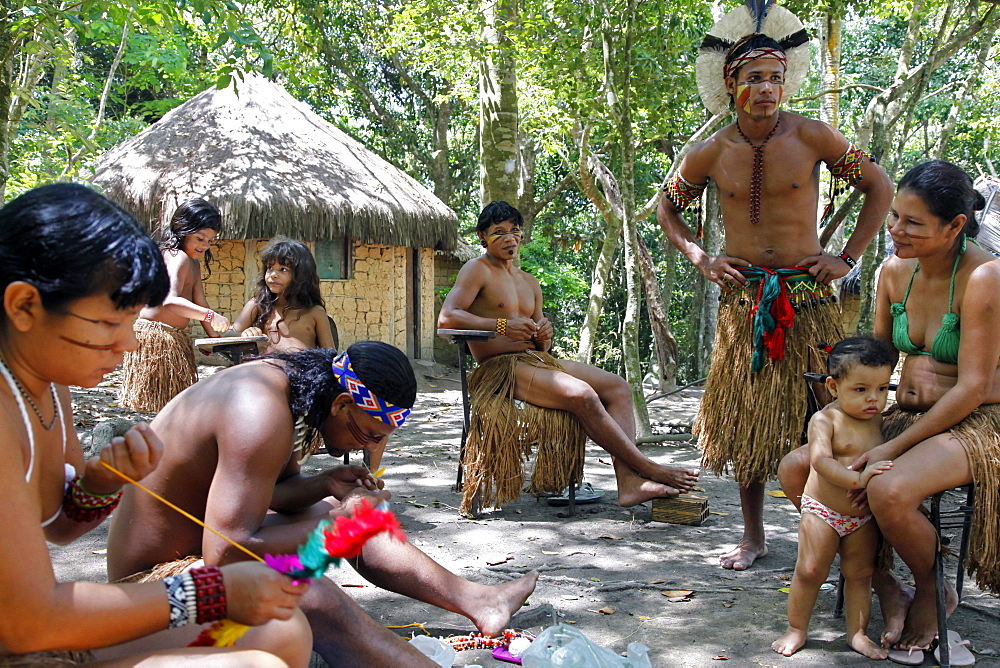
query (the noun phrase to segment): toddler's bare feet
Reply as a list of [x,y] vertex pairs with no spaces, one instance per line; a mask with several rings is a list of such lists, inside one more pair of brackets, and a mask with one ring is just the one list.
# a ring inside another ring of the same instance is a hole
[[847,640],[851,648],[870,659],[877,660],[882,660],[887,658],[887,650],[869,639],[865,633],[860,631]]
[[807,638],[807,631],[794,628],[789,626],[784,634],[772,643],[771,648],[776,652],[785,656],[790,656],[803,647]]

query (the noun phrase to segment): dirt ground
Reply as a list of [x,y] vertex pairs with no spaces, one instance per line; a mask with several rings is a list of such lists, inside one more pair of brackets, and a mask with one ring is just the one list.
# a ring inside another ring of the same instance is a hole
[[[536,569],[540,574],[538,586],[518,615],[516,626],[536,633],[555,622],[571,623],[595,643],[621,653],[634,640],[648,645],[653,666],[706,666],[729,660],[731,665],[860,665],[875,664],[850,650],[845,641],[843,619],[834,619],[834,587],[820,593],[807,646],[790,659],[771,652],[770,643],[784,630],[787,595],[780,590],[788,586],[795,563],[797,518],[787,499],[766,496],[765,517],[770,553],[747,572],[726,571],[718,567],[718,555],[738,539],[741,523],[737,486],[731,480],[703,473],[699,486],[710,499],[710,518],[701,527],[652,522],[649,504],[625,509],[617,504],[613,472],[608,455],[590,442],[584,478],[607,493],[600,502],[579,507],[574,516],[527,495],[507,507],[470,520],[457,514],[461,496],[454,491],[462,410],[457,370],[415,361],[421,392],[409,421],[390,440],[384,460],[386,486],[394,495],[392,506],[412,542],[452,571],[479,583],[501,583]],[[369,585],[348,566],[330,573],[376,620],[387,626],[419,625],[435,636],[462,635],[474,629],[465,618]],[[1000,600],[966,583],[962,602],[949,625],[969,640],[980,665],[1000,667]],[[71,546],[50,548],[59,579],[105,581],[106,524]],[[99,389],[74,391],[77,426],[85,445],[93,425],[113,417],[141,418],[121,411],[114,402],[115,379],[111,377]],[[687,430],[701,393],[695,388],[650,404],[651,416],[657,430]],[[658,462],[697,467],[700,453],[690,441],[643,446],[644,453]],[[459,652],[455,665],[507,666],[484,650]],[[882,620],[876,603],[868,633],[875,639],[881,631]],[[318,469],[336,462],[322,454],[308,463]],[[397,629],[406,636],[420,628]],[[929,653],[924,665],[937,665]],[[202,367],[203,376],[218,367]]]

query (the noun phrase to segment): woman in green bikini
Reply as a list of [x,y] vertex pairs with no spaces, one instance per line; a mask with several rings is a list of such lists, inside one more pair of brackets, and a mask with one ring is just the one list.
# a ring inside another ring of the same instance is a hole
[[[913,167],[900,182],[887,223],[896,251],[882,268],[877,290],[875,336],[892,343],[905,357],[894,407],[887,412],[882,427],[886,442],[868,451],[851,466],[858,471],[869,461],[894,460],[893,470],[873,479],[865,492],[858,494],[855,505],[868,504],[883,533],[913,573],[916,588],[907,612],[905,596],[896,580],[884,572],[872,579],[887,619],[882,644],[902,649],[928,647],[936,634],[934,555],[938,540],[930,523],[918,508],[922,502],[936,492],[974,481],[978,491],[968,562],[981,588],[1000,593],[1000,334],[1000,261],[971,241],[980,229],[974,213],[986,204],[963,169],[939,160]],[[785,457],[778,473],[786,493],[797,506],[808,469],[808,456],[799,449]],[[949,589],[951,609],[954,605],[954,591]]]
[[882,429],[886,441],[855,462],[855,469],[869,460],[894,460],[893,470],[869,484],[866,497],[883,533],[913,573],[916,589],[897,648],[927,647],[936,635],[934,555],[938,540],[931,524],[918,508],[924,499],[936,492],[974,481],[978,491],[968,562],[980,587],[1000,593],[1000,465],[1000,336],[996,333],[1000,312],[1000,261],[969,240],[979,233],[975,212],[986,204],[962,169],[943,161],[932,161],[913,168],[900,181],[887,224],[896,250],[882,268],[877,291],[875,336],[888,340],[906,356],[896,394],[896,406],[887,413]]

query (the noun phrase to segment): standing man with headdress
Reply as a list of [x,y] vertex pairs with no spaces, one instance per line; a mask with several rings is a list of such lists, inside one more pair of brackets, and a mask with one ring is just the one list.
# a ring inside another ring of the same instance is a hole
[[[720,557],[722,567],[743,571],[767,553],[762,519],[764,483],[775,476],[781,456],[800,445],[806,411],[805,371],[822,368],[817,342],[841,340],[840,310],[829,282],[846,274],[865,250],[884,220],[892,199],[892,185],[882,169],[837,130],[824,123],[779,108],[783,100],[792,96],[806,77],[810,57],[808,35],[793,13],[768,1],[749,2],[724,16],[703,41],[696,65],[700,97],[714,115],[735,108],[736,121],[690,149],[675,177],[665,185],[657,216],[666,236],[709,280],[719,285],[722,291],[712,365],[695,425],[703,451],[703,465],[719,474],[731,469],[739,483],[745,533],[735,548]],[[839,256],[825,253],[818,239],[819,163],[865,195],[854,232]],[[679,213],[698,199],[711,178],[718,188],[725,239],[724,251],[714,258],[701,249]]]

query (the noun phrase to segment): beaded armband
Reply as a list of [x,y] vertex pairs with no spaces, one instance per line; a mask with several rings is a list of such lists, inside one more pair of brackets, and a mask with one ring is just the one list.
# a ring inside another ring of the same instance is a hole
[[683,210],[699,199],[707,186],[707,182],[700,185],[689,182],[678,173],[662,187],[666,195],[678,210]]
[[204,318],[203,317],[203,322],[207,323],[211,323],[214,318],[216,314],[213,310],[209,309]]
[[838,257],[844,261],[847,264],[849,268],[853,269],[856,265],[856,260],[851,256],[845,251],[841,253]]
[[178,575],[165,577],[163,582],[167,590],[168,600],[170,608],[170,619],[169,628],[173,629],[194,622],[197,614],[195,588],[191,572],[185,572]]
[[504,318],[498,318],[496,324],[496,334],[499,338],[506,335],[506,328],[507,320]]
[[856,186],[863,178],[861,168],[865,160],[875,161],[869,154],[851,144],[843,156],[835,162],[828,165],[828,169],[835,178],[843,180],[852,187]]
[[196,610],[196,620],[198,624],[204,624],[226,618],[227,607],[226,594],[221,572],[217,566],[206,566],[200,568],[196,568],[189,571],[194,583]]
[[123,490],[107,495],[92,494],[84,490],[80,482],[82,476],[78,475],[66,487],[62,508],[64,513],[69,519],[80,522],[89,522],[102,519],[111,513],[118,504]]

